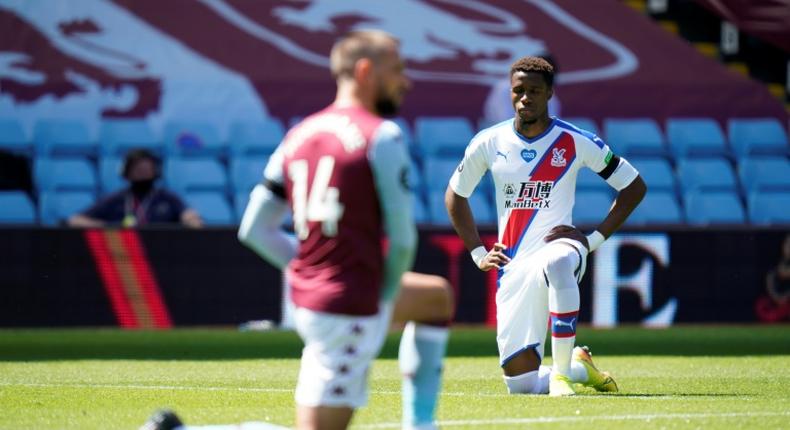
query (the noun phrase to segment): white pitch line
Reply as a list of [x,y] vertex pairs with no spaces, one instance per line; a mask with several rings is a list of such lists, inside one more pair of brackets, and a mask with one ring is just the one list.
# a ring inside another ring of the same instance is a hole
[[[62,383],[36,383],[14,382],[0,382],[0,386],[15,386],[45,388],[95,388],[118,389],[163,390],[196,391],[217,391],[291,393],[294,389],[278,388],[234,387],[190,386],[121,384],[114,384]],[[680,395],[662,395],[648,396],[637,394],[632,395],[624,394],[616,394],[614,395],[600,395],[580,396],[586,400],[626,399],[633,400],[681,400],[685,401],[696,400],[711,400],[709,396],[704,395],[692,397]],[[440,396],[459,397],[506,398],[514,396],[506,393],[454,392],[442,392]],[[402,395],[401,391],[381,390],[370,390],[370,394],[379,395]],[[738,396],[739,400],[744,401],[753,400],[752,396]],[[543,395],[516,395],[522,397],[539,397]]]
[[[734,413],[710,413],[660,414],[630,415],[600,415],[518,418],[507,418],[483,420],[449,420],[436,422],[439,427],[495,425],[514,424],[559,423],[598,421],[642,421],[661,420],[719,418],[757,417],[790,416],[790,412],[736,412]],[[377,429],[400,428],[403,423],[382,423],[376,424],[354,426],[355,429]]]

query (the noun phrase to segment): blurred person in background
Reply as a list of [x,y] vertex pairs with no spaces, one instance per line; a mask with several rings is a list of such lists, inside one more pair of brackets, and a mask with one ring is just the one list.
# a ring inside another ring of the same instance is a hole
[[[599,371],[593,364],[588,348],[574,347],[580,302],[578,284],[585,272],[587,255],[592,252],[617,230],[643,198],[647,188],[639,173],[625,159],[618,156],[596,135],[549,115],[548,103],[553,95],[554,70],[550,63],[538,56],[518,59],[510,68],[511,88],[511,118],[478,133],[469,144],[462,160],[450,179],[445,196],[446,207],[453,226],[463,241],[477,267],[484,271],[497,270],[497,340],[505,384],[511,394],[548,394],[552,396],[570,396],[575,394],[574,383],[580,383],[602,391],[618,391],[612,375]],[[571,224],[577,171],[583,167],[591,169],[618,191],[617,197],[605,218],[588,237]],[[499,221],[499,242],[489,251],[482,244],[468,201],[484,174],[490,170],[494,180]],[[546,338],[546,321],[550,319],[552,366],[541,366]]]
[[95,228],[110,226],[128,228],[160,224],[179,224],[192,228],[198,228],[204,225],[198,212],[188,207],[176,194],[157,186],[156,182],[160,176],[160,161],[154,154],[145,149],[133,149],[127,153],[124,160],[121,174],[129,183],[128,187],[104,197],[88,209],[69,218],[68,225],[72,227]]

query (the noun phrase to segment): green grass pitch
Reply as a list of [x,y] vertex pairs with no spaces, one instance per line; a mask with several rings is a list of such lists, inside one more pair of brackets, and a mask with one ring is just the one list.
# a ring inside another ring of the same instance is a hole
[[[574,398],[507,395],[497,362],[494,332],[479,328],[455,328],[452,332],[438,417],[442,428],[542,428],[551,429],[587,427],[609,429],[790,429],[790,326],[686,326],[656,331],[631,327],[608,330],[580,329],[578,343],[591,345],[597,365],[614,373],[622,392],[602,395],[585,389]],[[286,425],[294,425],[293,389],[297,374],[301,343],[292,332],[238,332],[230,329],[158,331],[82,330],[0,330],[0,429],[137,429],[156,408],[173,407],[187,424],[211,424],[263,420]],[[400,385],[396,357],[398,334],[393,333],[372,370],[370,404],[356,413],[353,429],[400,428]]]

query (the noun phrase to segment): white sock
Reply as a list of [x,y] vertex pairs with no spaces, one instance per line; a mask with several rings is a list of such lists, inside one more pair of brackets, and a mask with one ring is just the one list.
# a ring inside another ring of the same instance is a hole
[[572,351],[575,345],[576,327],[580,302],[578,286],[574,272],[581,263],[579,254],[572,246],[562,243],[547,247],[547,263],[544,270],[544,274],[549,286],[549,307],[551,318],[552,344],[552,357],[554,371],[571,378],[571,365]]
[[533,394],[538,393],[539,385],[539,372],[537,370],[513,376],[503,376],[505,382],[508,388],[509,394]]

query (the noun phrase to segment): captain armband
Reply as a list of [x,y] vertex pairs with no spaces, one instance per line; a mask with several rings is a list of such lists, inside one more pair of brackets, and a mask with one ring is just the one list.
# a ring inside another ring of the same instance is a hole
[[614,155],[608,164],[598,175],[605,179],[608,184],[619,191],[628,186],[638,175],[638,171],[625,159]]

